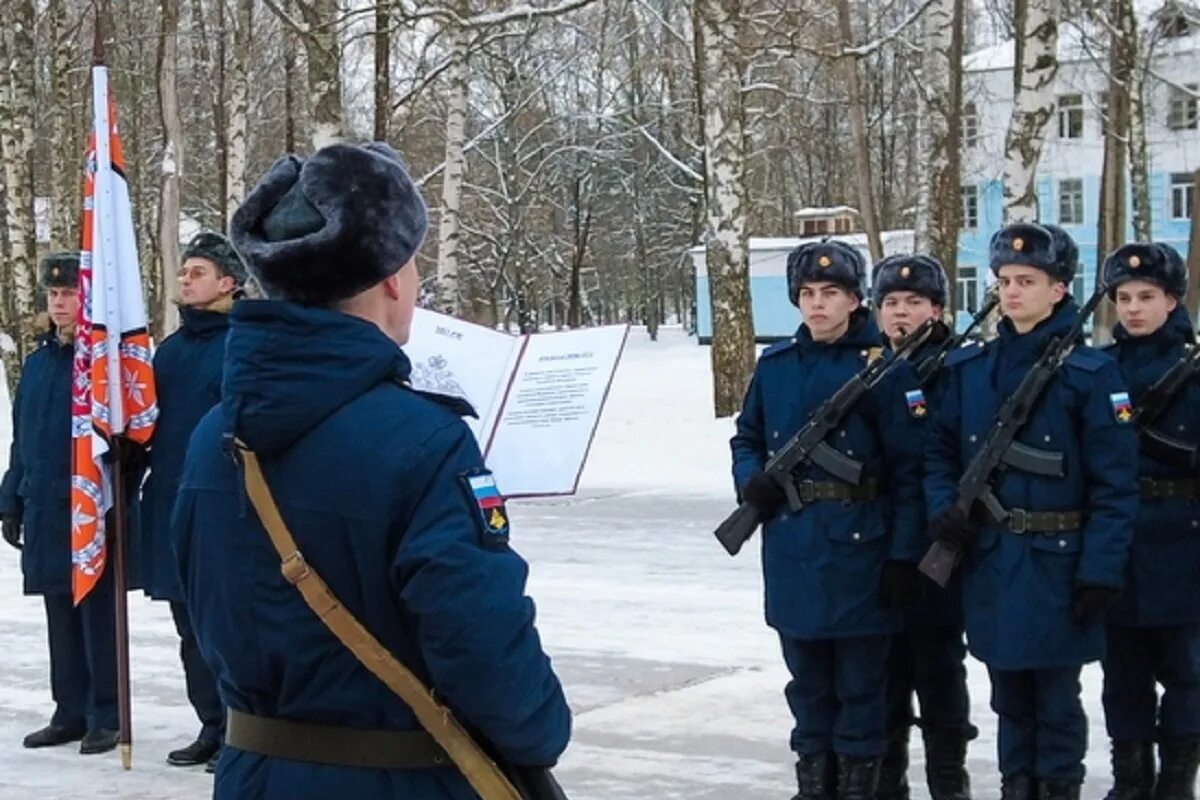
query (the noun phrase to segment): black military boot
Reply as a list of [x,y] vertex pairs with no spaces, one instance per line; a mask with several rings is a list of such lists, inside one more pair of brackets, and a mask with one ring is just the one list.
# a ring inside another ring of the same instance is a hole
[[1136,741],[1113,741],[1111,745],[1111,754],[1113,785],[1104,800],[1152,800],[1155,781],[1155,765],[1153,743]]
[[837,785],[836,796],[837,800],[875,800],[879,782],[882,759],[876,758],[859,758],[837,755]]
[[796,774],[798,791],[791,800],[832,800],[832,795],[830,783],[832,758],[828,752],[810,755],[800,754],[796,766]]
[[171,751],[167,756],[167,764],[174,766],[193,766],[205,764],[219,751],[220,742],[199,738],[185,747]]
[[910,800],[910,790],[907,778],[909,763],[909,728],[905,727],[888,734],[887,749],[881,765],[878,789],[876,796],[878,800]]
[[51,724],[31,733],[24,737],[23,744],[25,748],[38,748],[56,746],[80,740],[86,731],[81,727],[75,728]]
[[1159,743],[1160,769],[1154,795],[1154,800],[1195,800],[1195,785],[1200,764],[1200,740],[1166,740]]
[[926,762],[926,774],[931,800],[971,800],[969,775],[965,766],[968,742],[973,737],[969,729],[953,728],[928,728],[923,733]]
[[79,752],[84,755],[105,753],[116,748],[119,741],[118,731],[109,729],[96,729],[87,732],[82,739]]
[[1032,775],[1021,773],[1011,776],[1003,776],[1001,786],[1001,800],[1033,800],[1037,797],[1036,782]]
[[1063,780],[1040,780],[1038,784],[1038,800],[1080,800],[1081,782]]

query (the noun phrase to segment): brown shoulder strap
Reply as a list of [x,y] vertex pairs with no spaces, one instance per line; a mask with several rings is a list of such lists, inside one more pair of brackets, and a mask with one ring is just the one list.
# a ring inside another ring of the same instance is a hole
[[422,726],[446,752],[482,800],[521,800],[521,796],[501,770],[483,751],[452,715],[415,674],[397,659],[342,605],[323,580],[304,559],[282,517],[267,484],[256,454],[239,441],[238,446],[244,466],[245,487],[252,504],[281,559],[281,571],[286,580],[299,590],[305,601],[327,627],[358,660],[411,708]]

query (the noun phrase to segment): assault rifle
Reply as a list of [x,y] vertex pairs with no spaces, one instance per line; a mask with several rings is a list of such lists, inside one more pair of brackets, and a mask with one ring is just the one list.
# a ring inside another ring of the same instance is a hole
[[1167,409],[1177,393],[1200,368],[1200,346],[1192,346],[1189,351],[1153,384],[1139,401],[1133,415],[1133,421],[1138,424],[1141,443],[1146,453],[1170,464],[1188,469],[1196,469],[1198,456],[1197,445],[1174,438],[1152,427]]
[[[841,423],[847,414],[861,398],[884,378],[899,362],[907,360],[924,342],[932,331],[933,321],[929,320],[917,328],[903,340],[892,355],[871,360],[863,370],[849,380],[815,410],[807,422],[765,465],[764,472],[778,482],[784,490],[790,510],[798,513],[804,506],[796,482],[794,470],[803,463],[811,462],[839,480],[856,486],[861,483],[863,464],[848,457],[824,441]],[[731,557],[737,554],[759,525],[759,512],[751,503],[744,502],[715,529],[715,536]]]
[[[1033,448],[1016,441],[1018,435],[1027,423],[1033,408],[1082,336],[1084,325],[1104,297],[1107,288],[1100,282],[1094,293],[1077,315],[1069,331],[1049,342],[1041,355],[1013,393],[1002,405],[989,434],[966,468],[958,484],[958,495],[955,505],[969,518],[977,503],[993,522],[1002,523],[1009,519],[1009,513],[993,494],[993,483],[1007,468],[1014,467],[1026,472],[1049,477],[1063,477],[1062,453],[1053,453]],[[944,587],[964,554],[936,540],[919,565],[920,571]]]
[[999,299],[997,291],[991,291],[985,297],[983,305],[973,317],[968,325],[961,333],[949,338],[939,347],[938,351],[915,366],[918,383],[922,388],[927,388],[934,376],[941,370],[948,355],[962,345],[970,334],[991,312],[998,305]]

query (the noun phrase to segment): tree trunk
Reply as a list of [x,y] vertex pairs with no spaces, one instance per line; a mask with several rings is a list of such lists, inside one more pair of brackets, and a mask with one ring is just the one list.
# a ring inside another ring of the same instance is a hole
[[216,195],[220,220],[227,220],[231,211],[227,208],[228,164],[228,150],[226,114],[225,51],[224,0],[216,0],[217,26],[219,33],[216,37],[217,48],[215,56],[210,48],[205,14],[202,0],[192,0],[191,13],[199,35],[192,35],[194,54],[202,79],[208,84],[212,115],[212,139],[216,170]]
[[[1128,24],[1136,27],[1133,14],[1132,0],[1112,0],[1110,4],[1111,21],[1114,31],[1110,37],[1109,60],[1108,108],[1101,180],[1100,204],[1097,234],[1097,252],[1096,273],[1099,280],[1106,255],[1126,242],[1128,224],[1126,204],[1126,175],[1130,128],[1130,100],[1129,87],[1136,60],[1135,44],[1128,37],[1133,32],[1125,29]],[[1112,303],[1102,302],[1096,312],[1093,323],[1093,343],[1099,346],[1109,343],[1116,320]]]
[[445,164],[442,175],[442,199],[439,216],[438,247],[436,273],[439,308],[445,313],[456,314],[459,310],[461,294],[458,283],[458,263],[460,239],[460,213],[465,165],[466,117],[468,94],[467,59],[467,32],[462,30],[451,31],[450,42],[453,62],[447,73],[448,77],[447,112],[445,127]]
[[1139,241],[1150,241],[1152,237],[1151,208],[1149,191],[1145,95],[1146,79],[1149,66],[1149,54],[1143,59],[1139,55],[1141,45],[1135,16],[1130,4],[1125,4],[1129,13],[1119,24],[1134,60],[1130,74],[1128,94],[1129,110],[1129,169],[1132,200],[1134,238]]
[[1193,212],[1191,218],[1188,254],[1189,286],[1188,297],[1190,301],[1192,317],[1196,317],[1200,303],[1200,212],[1198,212],[1200,200],[1200,168],[1194,173],[1193,188]]
[[702,80],[708,234],[705,248],[713,319],[712,362],[715,414],[719,417],[732,415],[739,409],[755,364],[755,339],[749,289],[747,217],[749,212],[745,187],[745,152],[740,29],[743,9],[739,0],[696,0],[694,11],[702,47],[696,58],[703,60]]
[[50,62],[51,108],[51,221],[51,246],[53,250],[77,249],[80,242],[78,215],[82,179],[80,167],[81,144],[76,138],[70,111],[72,97],[69,73],[72,51],[67,16],[66,0],[51,0],[48,11],[52,49]]
[[929,208],[926,229],[917,231],[918,247],[938,259],[946,269],[951,293],[946,311],[952,312],[956,306],[955,290],[958,236],[962,222],[961,183],[962,62],[964,17],[963,0],[936,0],[926,12],[926,36],[921,83],[929,104],[929,113],[923,115],[925,130],[923,163],[928,165],[922,172],[922,193],[928,196]]
[[381,1],[376,5],[375,14],[374,49],[374,140],[383,142],[388,140],[392,100],[390,68],[391,42],[390,32],[391,20],[391,10],[390,3]]
[[252,53],[254,0],[238,0],[233,56],[230,72],[229,97],[229,114],[226,135],[227,156],[225,196],[226,224],[230,219],[246,194],[248,114],[249,70]]
[[286,25],[282,25],[284,78],[284,121],[285,125],[284,136],[284,152],[289,153],[295,152],[297,139],[296,130],[297,110],[296,106],[295,87],[297,68],[296,60],[297,56],[294,36],[292,32]]
[[157,296],[152,298],[151,307],[154,311],[153,334],[159,342],[178,326],[178,313],[172,297],[173,276],[180,263],[180,190],[184,165],[184,134],[178,99],[177,82],[179,9],[178,0],[161,0],[161,32],[157,63],[159,105],[163,135],[163,152],[161,164],[162,183],[159,206]]
[[308,29],[302,38],[306,50],[311,111],[312,115],[311,144],[313,151],[344,138],[344,123],[341,93],[341,48],[337,20],[340,12],[337,0],[297,0],[296,4],[300,9]]
[[34,26],[36,13],[34,0],[19,0],[10,8],[7,22],[10,27],[8,70],[9,94],[1,113],[6,117],[4,156],[7,225],[10,251],[8,284],[11,288],[11,315],[5,332],[16,345],[14,352],[3,347],[11,398],[25,357],[33,350],[37,258],[33,190],[33,166],[35,119],[35,69]]
[[[847,90],[856,169],[856,177],[859,211],[867,238],[869,251],[874,262],[884,258],[878,218],[869,142],[866,105],[861,86],[856,57],[844,54],[841,57],[841,65],[844,72]],[[843,48],[851,47],[854,42],[850,15],[849,0],[837,0],[838,29]]]
[[1006,137],[1003,183],[1005,222],[1032,222],[1038,219],[1036,188],[1036,170],[1044,144],[1055,118],[1056,101],[1054,83],[1058,68],[1058,0],[1023,0],[1016,19],[1019,58],[1014,63],[1014,84],[1016,88],[1012,115]]

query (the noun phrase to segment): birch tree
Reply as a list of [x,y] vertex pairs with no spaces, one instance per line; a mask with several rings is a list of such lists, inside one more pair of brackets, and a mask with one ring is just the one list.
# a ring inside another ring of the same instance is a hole
[[0,112],[3,117],[6,217],[9,245],[9,274],[7,284],[11,289],[11,312],[6,331],[16,345],[14,352],[5,351],[7,374],[11,391],[15,386],[24,358],[33,348],[33,319],[35,311],[36,271],[36,236],[33,197],[33,163],[35,120],[35,51],[33,34],[36,15],[34,0],[17,0],[10,8],[7,72],[8,98]]
[[151,318],[154,337],[159,341],[178,325],[178,313],[172,297],[173,276],[180,263],[180,227],[181,183],[184,166],[184,146],[183,123],[180,115],[177,86],[179,0],[161,0],[160,35],[157,57],[157,71],[160,115],[163,134],[161,164],[161,189],[158,214],[158,247],[157,291],[151,293]]
[[254,25],[254,0],[237,0],[237,8],[233,55],[230,72],[229,93],[229,111],[225,138],[227,145],[227,159],[225,195],[226,223],[245,197],[247,180],[247,152],[249,75]]
[[849,0],[837,0],[837,20],[843,51],[840,61],[843,72],[848,99],[856,170],[856,180],[859,212],[866,234],[870,253],[873,261],[878,261],[884,257],[879,223],[868,136],[867,114],[861,86],[857,59],[844,51],[855,42],[850,15]]
[[51,156],[50,160],[51,216],[51,247],[56,250],[78,248],[80,240],[78,213],[80,201],[82,143],[77,140],[71,112],[72,95],[69,75],[72,51],[68,21],[67,0],[51,0],[48,9],[50,56],[50,68],[49,72],[50,96]]
[[718,417],[731,415],[739,409],[755,363],[754,332],[749,292],[747,206],[745,186],[743,85],[740,28],[744,9],[740,0],[697,0],[694,11],[700,49],[696,56],[701,62],[707,210],[706,261],[713,321],[713,334],[711,351],[715,412]]
[[461,295],[458,282],[458,262],[463,178],[466,168],[464,153],[468,91],[468,32],[459,26],[449,31],[451,65],[448,71],[445,132],[445,155],[442,176],[442,192],[438,226],[438,251],[436,271],[436,289],[439,309],[447,313],[455,314],[459,312]]
[[1038,219],[1036,187],[1036,171],[1044,145],[1055,116],[1056,101],[1054,84],[1058,69],[1058,0],[1015,0],[1014,23],[1017,29],[1014,65],[1014,98],[1012,115],[1006,137],[1003,177],[1004,215],[1006,222],[1032,222]]
[[[918,213],[917,246],[940,260],[947,272],[950,287],[955,287],[958,241],[962,211],[960,197],[962,93],[962,69],[964,18],[963,0],[935,0],[926,11],[921,82],[929,112],[923,115],[922,150],[927,166],[921,172],[920,190],[927,213]],[[956,299],[951,297],[948,310],[953,310]]]

